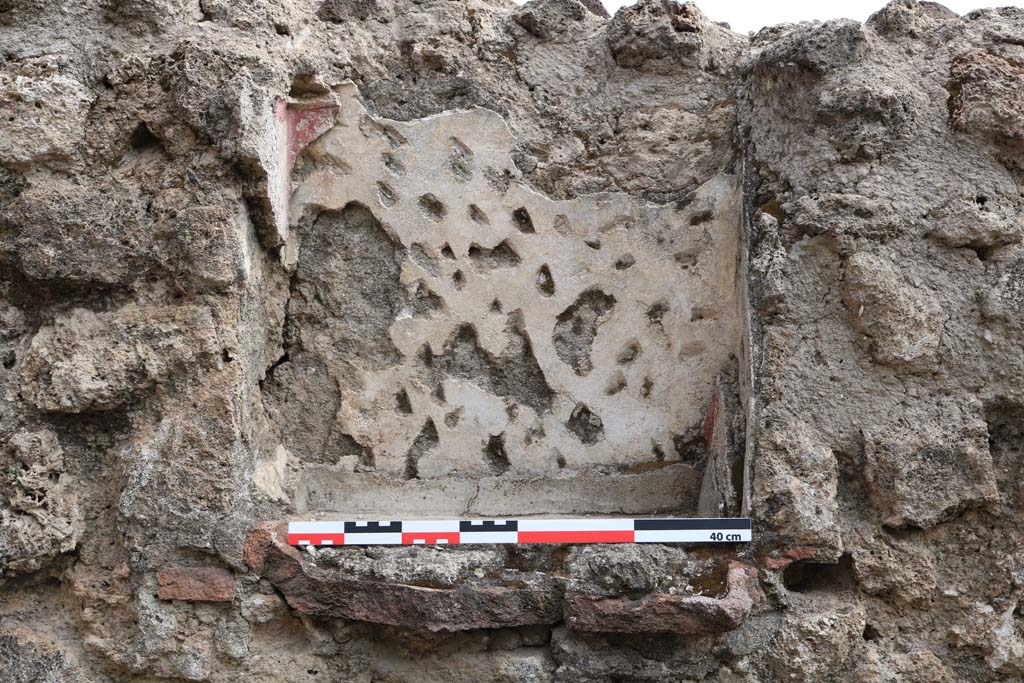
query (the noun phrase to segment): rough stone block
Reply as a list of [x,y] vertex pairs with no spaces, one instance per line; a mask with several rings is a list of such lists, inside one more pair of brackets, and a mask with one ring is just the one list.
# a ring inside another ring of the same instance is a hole
[[999,498],[989,449],[987,425],[977,412],[964,413],[959,405],[938,404],[936,413],[928,420],[916,415],[864,430],[865,476],[872,503],[888,526],[930,527],[969,507],[991,503]]
[[1024,141],[1024,70],[1019,61],[997,55],[980,52],[970,52],[960,56],[952,62],[950,71],[951,81],[948,87],[950,92],[949,109],[951,122],[957,128],[986,135],[994,134],[1009,139]]
[[193,363],[212,363],[220,354],[218,338],[209,309],[196,306],[164,307],[138,307],[132,306],[113,313],[98,313],[77,309],[67,316],[58,318],[53,325],[42,328],[33,339],[21,369],[25,397],[37,408],[47,411],[73,413],[108,410],[119,407],[143,390],[186,370]]
[[906,280],[899,267],[884,253],[857,252],[847,260],[843,288],[843,301],[850,312],[855,327],[870,340],[870,352],[877,362],[916,371],[926,371],[935,363],[946,315],[933,293]]
[[753,515],[783,535],[790,543],[818,547],[836,552],[843,547],[837,526],[838,506],[836,499],[838,487],[838,466],[831,449],[824,445],[814,429],[802,422],[769,426],[760,436],[760,447],[754,463],[753,500]]
[[731,631],[744,622],[755,602],[761,599],[756,569],[739,563],[733,563],[728,570],[727,595],[721,599],[697,595],[653,594],[634,599],[625,597],[613,598],[568,592],[565,603],[566,621],[570,628],[586,631],[644,633],[675,633],[689,635],[708,635]]
[[78,157],[92,95],[81,82],[63,72],[60,58],[49,55],[27,60],[21,63],[9,62],[7,67],[0,71],[0,163],[22,169],[35,165],[67,170]]
[[78,502],[76,478],[66,471],[63,450],[54,431],[45,430],[16,432],[0,451],[0,571],[16,572],[37,570],[59,554],[69,552],[76,547],[84,530]]
[[205,567],[167,567],[157,571],[157,596],[163,600],[175,600],[213,602],[232,602],[235,596],[235,582],[233,574],[229,571],[221,568]]

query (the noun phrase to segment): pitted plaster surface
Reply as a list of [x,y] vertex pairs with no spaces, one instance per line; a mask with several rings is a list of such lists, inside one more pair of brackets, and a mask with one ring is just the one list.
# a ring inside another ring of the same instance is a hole
[[[622,194],[603,194],[556,202],[521,184],[510,154],[515,142],[500,115],[484,109],[453,112],[407,123],[370,117],[350,85],[343,93],[336,126],[311,146],[292,199],[293,222],[304,223],[298,247],[298,280],[304,281],[303,263],[330,256],[309,251],[323,244],[324,216],[359,204],[374,215],[399,260],[402,301],[385,330],[392,349],[385,360],[358,353],[343,359],[336,352],[339,329],[300,330],[304,352],[319,355],[341,390],[333,432],[346,434],[372,452],[372,465],[380,472],[422,478],[463,474],[542,473],[587,466],[699,460],[701,453],[684,443],[695,435],[710,400],[714,376],[727,364],[736,340],[735,267],[740,206],[734,178],[720,175],[703,184],[687,206],[653,205]],[[501,379],[512,363],[524,365],[531,385],[523,387],[520,375]]]

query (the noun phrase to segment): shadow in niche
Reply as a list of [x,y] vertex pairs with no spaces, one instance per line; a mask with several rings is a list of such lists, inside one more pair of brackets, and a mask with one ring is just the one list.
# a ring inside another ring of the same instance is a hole
[[854,562],[852,557],[849,553],[845,553],[839,558],[838,562],[833,564],[809,562],[805,561],[795,562],[786,567],[783,573],[783,583],[787,590],[798,593],[819,592],[838,592],[852,590],[856,584],[854,572]]
[[[578,206],[561,205],[515,180],[512,143],[505,149],[504,128],[480,112],[462,112],[415,121],[382,120],[365,111],[351,87],[352,107],[339,109],[334,128],[318,142],[351,170],[344,185],[326,184],[311,169],[336,164],[332,155],[312,158],[298,182],[306,209],[331,206],[299,231],[298,260],[287,318],[287,349],[295,363],[303,354],[317,356],[314,372],[295,373],[290,381],[311,386],[296,406],[326,396],[320,414],[332,427],[293,430],[326,435],[327,442],[346,436],[374,453],[363,469],[336,458],[312,460],[301,476],[303,513],[358,510],[350,491],[363,479],[381,503],[429,488],[447,501],[438,511],[421,504],[423,515],[452,509],[467,484],[477,511],[515,509],[515,514],[695,514],[710,443],[701,429],[715,370],[726,361],[720,348],[734,343],[730,323],[735,290],[735,235],[713,239],[688,229],[718,220],[728,227],[736,180],[722,176],[698,191],[703,201],[673,209],[620,198],[578,197]],[[693,253],[688,268],[679,268],[671,254]],[[721,311],[693,304],[717,300],[730,307]],[[724,480],[743,472],[730,458]],[[328,488],[349,480],[335,496]],[[331,383],[341,395],[335,403]]]

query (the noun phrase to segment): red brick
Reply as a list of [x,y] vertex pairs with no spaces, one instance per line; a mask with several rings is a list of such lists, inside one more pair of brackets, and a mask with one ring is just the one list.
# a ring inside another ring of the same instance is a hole
[[287,524],[279,522],[264,522],[253,529],[247,537],[244,544],[243,553],[246,562],[255,573],[260,574],[263,569],[268,548],[278,538],[285,538],[287,534]]
[[777,570],[784,569],[794,562],[812,557],[817,553],[816,547],[802,546],[785,551],[781,556],[774,556],[770,555],[765,558],[764,563],[765,567],[770,570]]
[[169,600],[203,601],[212,602],[231,602],[235,596],[235,584],[234,575],[229,571],[221,568],[207,567],[165,567],[157,572],[157,595],[160,599]]

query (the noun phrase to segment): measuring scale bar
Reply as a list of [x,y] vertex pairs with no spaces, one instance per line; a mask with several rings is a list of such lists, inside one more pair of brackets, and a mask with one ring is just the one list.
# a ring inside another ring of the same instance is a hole
[[534,543],[727,543],[748,542],[752,541],[751,522],[749,518],[610,518],[554,519],[528,518],[512,519],[366,521],[338,521],[290,522],[288,526],[288,544],[302,546],[377,545],[525,544]]

